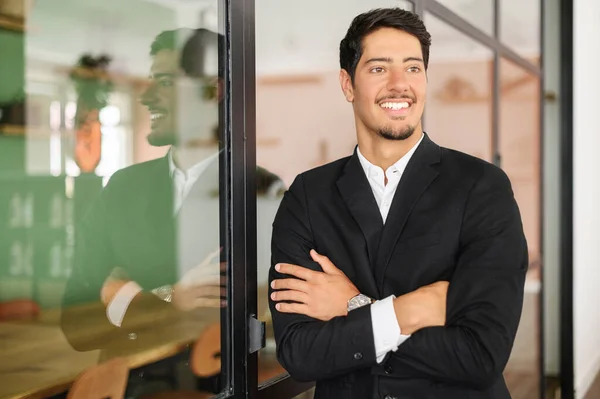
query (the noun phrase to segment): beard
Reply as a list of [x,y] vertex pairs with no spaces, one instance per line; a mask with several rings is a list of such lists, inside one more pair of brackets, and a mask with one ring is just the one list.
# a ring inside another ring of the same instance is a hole
[[147,137],[147,143],[154,147],[158,147],[174,145],[178,145],[178,138],[177,134],[173,133],[165,132],[150,132]]
[[388,140],[401,141],[405,140],[411,137],[415,130],[415,126],[407,126],[400,128],[394,129],[388,126],[385,126],[377,130],[377,134],[381,137]]

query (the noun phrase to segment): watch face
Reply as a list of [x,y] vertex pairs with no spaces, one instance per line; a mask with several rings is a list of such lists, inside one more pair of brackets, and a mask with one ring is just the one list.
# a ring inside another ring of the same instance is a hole
[[166,302],[171,302],[172,298],[173,291],[173,287],[169,285],[165,285],[157,288],[151,291],[157,296],[157,297]]
[[348,311],[350,311],[358,308],[372,303],[372,302],[371,298],[367,297],[366,295],[360,294],[348,300]]

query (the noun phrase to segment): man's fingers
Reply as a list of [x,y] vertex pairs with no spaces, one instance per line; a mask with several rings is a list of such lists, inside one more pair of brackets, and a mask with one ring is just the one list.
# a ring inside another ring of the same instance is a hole
[[207,297],[214,297],[219,298],[226,295],[226,288],[221,286],[217,284],[215,285],[204,285],[191,288],[191,294],[194,298]]
[[327,256],[321,255],[314,250],[311,250],[310,253],[312,259],[320,265],[325,273],[330,274],[336,274],[340,272],[340,271],[330,260]]
[[227,302],[218,298],[197,298],[193,300],[194,307],[195,307],[201,308],[199,307],[208,308],[218,308],[225,307]]
[[222,278],[223,277],[218,274],[213,274],[215,275],[206,275],[198,278],[192,281],[191,281],[190,285],[195,286],[221,285],[222,283]]
[[273,292],[271,295],[271,299],[275,301],[292,301],[307,304],[309,297],[306,293],[298,291],[292,290],[286,290],[284,291]]
[[276,308],[279,312],[284,313],[290,313],[301,314],[305,315],[310,316],[309,308],[307,305],[299,303],[277,303]]
[[293,290],[304,292],[308,292],[309,285],[306,281],[295,279],[279,279],[277,280],[272,280],[271,287],[278,290],[284,289]]
[[284,263],[280,263],[275,266],[275,268],[278,272],[282,274],[291,275],[296,277],[307,281],[319,274],[319,272],[316,272],[309,269],[301,266]]

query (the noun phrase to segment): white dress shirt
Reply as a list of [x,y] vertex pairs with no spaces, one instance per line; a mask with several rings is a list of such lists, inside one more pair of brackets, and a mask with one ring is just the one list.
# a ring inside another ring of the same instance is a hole
[[[174,207],[173,211],[176,215],[183,202],[196,182],[218,155],[217,153],[194,165],[185,172],[177,167],[173,159],[172,149],[167,155],[169,166],[170,175],[173,180],[173,203]],[[108,305],[106,311],[107,316],[110,322],[115,326],[120,327],[129,305],[133,299],[143,289],[134,281],[130,281],[120,288]]]
[[172,154],[172,151],[169,151],[168,156],[170,175],[173,180],[174,196],[174,213],[177,213],[185,199],[196,182],[218,155],[218,152],[211,156],[189,168],[187,172],[183,171],[175,165]]
[[[406,167],[412,156],[423,139],[424,135],[422,135],[419,141],[401,158],[384,172],[382,168],[374,165],[365,158],[358,147],[357,152],[359,160],[371,187],[374,196],[378,205],[384,224],[385,224],[396,190]],[[396,351],[403,342],[411,336],[402,334],[396,318],[396,316],[393,305],[394,296],[392,295],[371,305],[371,318],[373,329],[376,355],[378,363],[381,363],[389,351]],[[385,177],[387,177],[387,184],[385,184]]]

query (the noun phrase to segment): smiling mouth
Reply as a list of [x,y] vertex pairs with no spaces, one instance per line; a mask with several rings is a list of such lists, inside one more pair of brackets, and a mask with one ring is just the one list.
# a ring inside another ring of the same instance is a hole
[[412,105],[412,103],[404,101],[405,102],[399,102],[393,101],[395,102],[386,101],[388,102],[383,102],[379,104],[380,107],[387,110],[397,111],[409,109]]
[[154,124],[159,122],[167,117],[167,112],[160,110],[151,110],[150,113],[151,118],[151,122]]
[[163,119],[165,118],[167,114],[164,112],[158,111],[155,111],[151,112],[151,120],[154,121],[158,120]]

